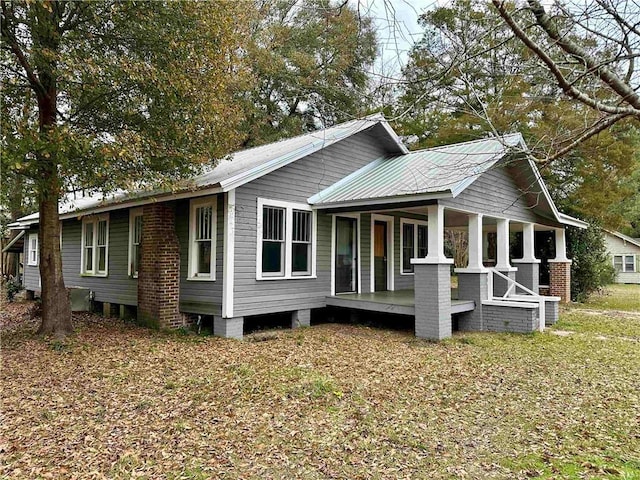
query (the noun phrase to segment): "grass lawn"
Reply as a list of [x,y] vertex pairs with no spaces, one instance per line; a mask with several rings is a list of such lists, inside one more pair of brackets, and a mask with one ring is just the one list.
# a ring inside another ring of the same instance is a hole
[[323,325],[279,332],[275,339],[254,343],[156,332],[84,315],[75,336],[64,344],[33,338],[28,327],[15,328],[3,334],[1,378],[2,418],[0,425],[1,478],[166,478],[170,479],[243,478],[359,479],[438,478],[607,478],[640,479],[640,315],[569,309],[554,329],[575,332],[565,337],[548,332],[525,335],[466,333],[437,344],[416,340],[411,333],[344,325]]
[[602,309],[621,310],[625,311],[640,312],[640,285],[622,284],[610,284],[602,292],[598,293],[592,294],[587,301],[581,304],[576,305],[581,308]]

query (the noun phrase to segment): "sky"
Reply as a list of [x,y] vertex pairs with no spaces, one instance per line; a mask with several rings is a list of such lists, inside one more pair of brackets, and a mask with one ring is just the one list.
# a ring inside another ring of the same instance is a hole
[[378,29],[378,36],[381,52],[380,64],[376,66],[376,71],[389,75],[397,75],[406,62],[407,54],[413,43],[421,38],[422,30],[418,24],[418,16],[428,10],[446,2],[442,0],[356,0],[361,12],[366,12],[375,19]]

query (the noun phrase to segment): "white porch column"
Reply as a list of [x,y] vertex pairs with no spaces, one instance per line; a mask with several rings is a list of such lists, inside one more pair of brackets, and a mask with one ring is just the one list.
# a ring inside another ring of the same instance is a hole
[[566,255],[566,241],[565,232],[564,228],[555,229],[555,242],[556,256],[554,260],[558,262],[568,262],[569,260]]
[[435,204],[437,205],[430,205],[427,207],[428,211],[428,253],[426,258],[430,261],[427,263],[452,263],[445,257],[444,250],[444,206]]
[[535,257],[534,239],[535,237],[534,224],[530,223],[523,223],[523,256],[521,260],[522,262],[533,263],[538,263],[541,261],[537,259]]
[[511,270],[511,266],[509,260],[509,219],[497,219],[497,256],[496,269],[500,271],[507,271]]
[[482,262],[483,256],[483,237],[484,237],[482,228],[483,222],[483,214],[468,214],[468,264],[466,268],[462,268],[456,269],[456,272],[478,273],[487,272]]

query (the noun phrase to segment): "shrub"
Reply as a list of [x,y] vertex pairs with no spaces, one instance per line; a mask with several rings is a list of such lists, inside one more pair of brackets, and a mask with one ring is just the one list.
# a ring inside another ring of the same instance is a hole
[[17,277],[12,276],[7,277],[4,282],[5,283],[6,295],[7,301],[12,302],[15,298],[15,297],[23,288],[23,287]]
[[589,294],[614,281],[615,273],[606,248],[604,235],[599,225],[592,222],[587,229],[580,229],[572,227],[567,228],[567,243],[568,255],[573,261],[571,269],[571,292],[572,300],[581,302],[585,300]]

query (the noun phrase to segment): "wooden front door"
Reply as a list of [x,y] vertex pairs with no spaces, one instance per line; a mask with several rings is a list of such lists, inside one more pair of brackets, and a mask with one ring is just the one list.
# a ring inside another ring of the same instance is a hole
[[387,279],[388,266],[387,263],[388,248],[387,241],[387,223],[382,221],[375,221],[374,226],[374,291],[384,291],[388,290]]

